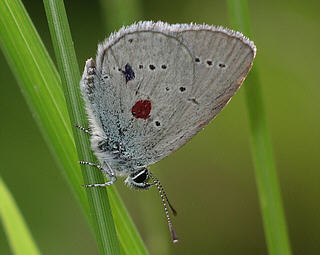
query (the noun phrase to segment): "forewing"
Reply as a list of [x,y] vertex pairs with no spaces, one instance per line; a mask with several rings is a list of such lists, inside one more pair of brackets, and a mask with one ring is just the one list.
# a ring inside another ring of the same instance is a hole
[[183,145],[216,115],[225,105],[241,84],[251,67],[255,52],[254,45],[239,34],[213,27],[193,25],[170,25],[163,23],[142,22],[121,30],[99,46],[97,61],[97,80],[93,94],[92,108],[96,119],[100,122],[105,134],[110,140],[119,142],[123,147],[123,152],[130,160],[136,160],[141,165],[148,165],[157,161],[166,156]]

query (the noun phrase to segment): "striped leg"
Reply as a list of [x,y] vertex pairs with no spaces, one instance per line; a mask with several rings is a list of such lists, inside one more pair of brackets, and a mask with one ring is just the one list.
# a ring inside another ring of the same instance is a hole
[[103,187],[112,185],[117,179],[115,176],[111,176],[110,179],[110,181],[106,183],[98,184],[93,184],[81,185],[84,187]]
[[84,187],[103,187],[112,185],[117,179],[114,175],[113,173],[110,173],[107,171],[101,166],[97,164],[91,162],[83,161],[79,161],[79,163],[85,165],[89,165],[97,168],[108,175],[108,177],[110,180],[109,182],[101,184],[93,184],[81,185]]
[[90,129],[87,129],[77,124],[74,124],[74,126],[81,130],[90,135],[92,135],[92,133]]
[[83,161],[79,161],[80,164],[85,165],[89,165],[97,168],[102,171],[104,171],[103,167],[97,164],[91,162]]

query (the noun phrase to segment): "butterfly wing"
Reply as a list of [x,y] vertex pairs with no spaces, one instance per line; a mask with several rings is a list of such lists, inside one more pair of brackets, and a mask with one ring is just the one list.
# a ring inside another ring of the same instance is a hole
[[129,27],[123,28],[99,46],[96,62],[97,74],[94,88],[86,107],[91,109],[94,121],[103,131],[110,141],[115,141],[123,145],[123,155],[139,165],[149,165],[158,161],[183,145],[220,112],[240,86],[251,67],[255,54],[255,45],[238,33],[206,25],[169,25],[165,23],[140,22]]

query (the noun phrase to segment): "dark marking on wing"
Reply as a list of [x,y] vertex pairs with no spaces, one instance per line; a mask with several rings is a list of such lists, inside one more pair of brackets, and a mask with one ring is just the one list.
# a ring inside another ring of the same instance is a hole
[[136,104],[132,107],[131,111],[133,116],[136,118],[148,119],[150,117],[151,107],[151,102],[148,100],[140,100],[135,103]]
[[199,105],[199,102],[194,98],[189,98],[188,100],[197,105]]
[[128,83],[128,81],[133,80],[135,78],[135,74],[131,66],[127,63],[125,66],[125,70],[123,70],[125,71],[121,70],[124,75],[125,75],[126,83]]

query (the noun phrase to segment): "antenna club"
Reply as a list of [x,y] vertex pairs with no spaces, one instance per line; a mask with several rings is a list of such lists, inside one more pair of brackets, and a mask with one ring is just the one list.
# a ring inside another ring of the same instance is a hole
[[178,237],[173,228],[171,227],[170,229],[172,237],[173,242],[174,244],[178,243]]

